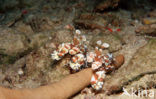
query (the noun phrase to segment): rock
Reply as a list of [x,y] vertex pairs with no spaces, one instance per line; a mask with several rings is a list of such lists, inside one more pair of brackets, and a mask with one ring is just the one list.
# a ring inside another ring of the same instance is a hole
[[121,0],[105,0],[101,2],[95,7],[96,12],[97,11],[102,11],[107,9],[108,8],[114,8],[118,6],[118,2]]
[[102,15],[94,14],[86,13],[82,13],[82,15],[81,13],[79,17],[74,19],[74,24],[76,28],[89,29],[94,29],[92,30],[96,29],[100,29],[104,30],[106,25],[108,24],[107,16],[103,17]]
[[[9,59],[13,59],[14,61],[14,58],[17,58],[15,57],[21,54],[24,54],[28,49],[28,40],[26,36],[20,33],[18,33],[18,32],[11,29],[6,28],[4,29],[1,28],[0,39],[0,55],[1,53],[2,57],[6,57],[8,58],[3,60],[7,60],[9,57]],[[3,58],[1,61],[2,63]]]
[[[115,95],[117,94],[114,95],[109,95],[109,96],[105,94],[101,94],[100,93],[96,94],[82,94],[74,97],[73,99],[104,99],[102,98],[109,99],[146,99],[148,98],[143,96],[141,97],[137,96],[139,97],[135,96],[137,97],[133,96],[129,96],[126,94],[127,95],[119,94]],[[153,88],[153,90],[154,90],[154,89]]]
[[[25,57],[21,58],[18,60],[13,64],[7,65],[3,64],[0,69],[3,71],[1,75],[4,75],[3,79],[2,76],[0,77],[1,81],[0,84],[1,82],[3,86],[13,88],[15,84],[19,83],[24,80],[23,76],[25,71],[24,72],[25,61]],[[23,75],[20,75],[18,74],[19,72],[18,73],[19,70],[23,71]]]
[[90,13],[82,13],[79,17],[79,19],[84,20],[84,19],[87,20],[91,20],[95,19],[95,15],[94,15]]
[[14,24],[22,18],[22,15],[20,11],[18,10],[14,10],[9,13],[7,13],[3,14],[3,16],[1,20],[1,24],[0,22],[1,25],[7,25],[5,26],[10,27],[14,26]]
[[[131,14],[131,17],[132,19],[137,19],[138,20],[142,19],[143,17],[142,15],[145,15],[146,14],[146,11],[144,9],[137,9],[137,8],[134,9],[134,8],[132,8],[133,9],[133,13]],[[134,0],[135,1],[135,0]],[[133,5],[133,4],[132,5]],[[133,6],[132,6],[133,7]]]
[[50,40],[49,37],[51,37],[53,33],[52,31],[52,33],[48,32],[44,32],[36,34],[31,34],[31,33],[26,35],[26,33],[21,32],[14,30],[10,28],[6,28],[4,29],[0,28],[1,29],[0,38],[0,63],[4,63],[8,64],[9,62],[9,64],[14,62],[25,55],[29,54],[29,52],[30,52],[34,49],[36,49],[40,47],[40,46],[44,44],[49,40]]
[[41,32],[53,29],[54,25],[54,24],[50,19],[49,17],[43,17],[45,16],[41,14],[37,15],[39,14],[30,14],[26,19],[26,23],[30,25],[32,30],[35,32],[39,32],[43,31]]
[[62,79],[66,76],[70,74],[70,71],[68,67],[67,68],[67,64],[70,60],[70,58],[66,58],[68,57],[65,58],[59,62],[55,65],[54,64],[52,70],[48,72],[47,76],[48,76],[50,82],[54,82],[58,81]]
[[146,25],[151,24],[156,24],[156,18],[144,18],[142,22],[144,23],[142,24],[148,24]]
[[148,16],[152,17],[156,17],[156,10],[150,12],[149,11]]
[[54,41],[54,42],[59,44],[65,42],[71,42],[73,38],[73,32],[65,29],[62,29],[60,30],[55,31],[54,35],[55,34],[52,38]]
[[36,34],[30,35],[29,35],[28,39],[29,37],[29,47],[32,49],[38,48],[46,43],[52,35],[54,33],[44,32],[40,33],[42,32]]
[[99,24],[92,20],[93,21],[83,20],[75,20],[74,22],[76,27],[79,28],[92,29],[105,29],[105,27],[104,26]]
[[58,81],[64,77],[66,75],[70,73],[66,66],[65,65],[69,59],[64,58],[64,59],[58,62],[55,61],[51,59],[51,53],[52,53],[55,48],[56,50],[56,46],[50,46],[54,44],[51,42],[49,42],[44,45],[45,46],[40,47],[37,51],[33,52],[26,57],[26,74],[28,77],[32,77],[28,80],[33,79],[37,79],[34,81],[40,82],[41,86],[42,85],[50,83],[57,81]]
[[3,10],[1,11],[6,11],[4,10],[15,8],[17,5],[18,7],[19,1],[17,0],[13,0],[11,1],[7,0],[4,0],[0,1],[0,3],[1,7],[0,5],[0,11]]
[[153,71],[153,75],[152,72],[150,75],[150,73],[146,75],[145,75],[139,79],[135,81],[132,82],[134,83],[132,83],[127,86],[125,86],[125,88],[129,93],[133,87],[133,90],[137,90],[141,89],[139,90],[148,89],[154,88],[152,87],[156,85],[156,75]]
[[[129,85],[135,81],[138,81],[142,77],[147,75],[154,74],[156,73],[156,65],[155,67],[156,61],[155,62],[156,56],[156,51],[155,53],[156,47],[156,40],[152,39],[148,42],[148,44],[138,50],[135,55],[132,59],[127,66],[120,68],[119,68],[117,72],[111,75],[111,77],[109,77],[104,81],[106,81],[104,85],[104,90],[106,90],[107,94],[111,94],[116,92],[118,91],[122,91],[122,88],[128,85]],[[146,83],[148,87],[150,87],[148,83]],[[137,84],[141,83],[142,82],[138,82]]]
[[120,20],[119,16],[113,13],[97,14],[97,13],[93,15],[91,14],[86,13],[82,13],[79,17],[77,20],[77,17],[74,21],[74,24],[76,28],[89,29],[93,29],[91,30],[98,29],[102,30],[104,31],[111,27],[112,28],[111,26],[119,27],[123,25],[123,23],[121,19]]
[[97,41],[101,40],[103,42],[101,43],[106,43],[110,44],[110,47],[108,48],[109,52],[114,52],[119,50],[122,49],[122,40],[121,36],[120,36],[117,34],[113,35],[115,34],[103,34],[99,35],[95,37],[92,37],[94,38],[90,41],[93,47],[99,46],[97,45]]
[[19,3],[23,6],[35,6],[39,4],[40,2],[41,4],[41,1],[35,0],[23,0]]
[[[72,39],[72,32],[71,32],[67,30],[60,30],[55,32],[58,32],[53,34],[55,35],[52,38],[51,36],[51,40],[45,43],[38,49],[34,51],[28,55],[27,54],[26,61],[26,72],[27,76],[31,77],[31,79],[34,79],[39,77],[39,76],[43,77],[43,82],[39,79],[35,79],[42,84],[44,83],[46,84],[48,83],[57,81],[64,77],[65,75],[69,74],[69,71],[65,65],[69,59],[67,58],[66,60],[66,58],[61,61],[58,62],[58,63],[51,59],[51,53],[56,49],[56,45],[65,42],[70,42]],[[40,40],[39,38],[38,40]],[[35,41],[37,41],[36,39]]]
[[46,48],[48,47],[43,46],[36,51],[29,54],[26,58],[26,67],[27,75],[31,75],[31,74],[36,72],[40,73],[40,72],[45,70],[45,69],[50,67],[51,63],[50,54],[52,51],[53,50]]
[[13,28],[19,32],[23,33],[28,36],[34,34],[34,33],[30,25],[24,24],[24,23],[20,21],[15,24],[15,28]]
[[156,34],[156,24],[152,24],[150,25],[144,25],[139,27],[134,31],[138,34],[143,35],[155,36]]

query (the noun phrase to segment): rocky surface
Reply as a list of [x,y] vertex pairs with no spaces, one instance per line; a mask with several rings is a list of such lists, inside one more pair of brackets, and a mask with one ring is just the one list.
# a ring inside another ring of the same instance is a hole
[[109,52],[114,52],[122,49],[122,43],[123,45],[122,38],[120,35],[116,34],[115,35],[109,34],[110,35],[106,34],[99,34],[98,36],[94,37],[92,41],[90,42],[94,48],[95,47],[98,46],[97,43],[98,40],[100,40],[104,43],[107,43],[111,46],[108,48]]
[[[110,77],[112,78],[108,78],[110,79],[106,81],[105,85],[105,89],[108,93],[108,94],[121,90],[121,88],[132,83],[134,83],[132,82],[138,80],[142,77],[146,75],[154,74],[156,69],[154,61],[156,57],[155,56],[155,47],[156,41],[154,40],[150,40],[147,45],[146,45],[136,52],[136,53],[131,60],[128,65],[118,70],[115,74]],[[116,78],[119,77],[115,82],[113,78]],[[154,87],[153,85],[152,87]]]
[[19,53],[21,53],[26,50],[27,50],[28,46],[28,41],[26,37],[26,36],[21,33],[16,33],[18,32],[11,29],[2,29],[1,27],[0,42],[1,42],[0,46],[1,50],[1,55],[2,53],[4,54],[11,55],[15,55]]
[[0,59],[0,63],[5,63],[3,64],[7,63],[5,64],[10,63],[12,63],[21,57],[22,57],[28,54],[34,49],[39,47],[44,44],[48,40],[51,35],[51,33],[45,32],[47,33],[42,34],[44,33],[33,34],[28,36],[23,33],[24,32],[19,32],[15,30],[7,28],[3,29],[1,27],[0,40],[0,53],[2,58]]
[[111,30],[109,28],[113,26],[118,27],[123,26],[123,24],[119,16],[114,14],[115,13],[106,13],[102,14],[98,13],[92,14],[87,13],[83,13],[81,14],[80,15],[80,16],[75,18],[74,21],[74,23],[75,27],[85,29],[89,29],[93,30],[95,29],[99,29],[103,31],[109,30],[111,33]]
[[156,18],[144,18],[143,20],[143,24],[156,24]]
[[105,10],[109,8],[113,8],[117,7],[120,0],[110,0],[112,1],[108,0],[104,0],[104,1],[99,3],[96,7],[95,10],[97,10],[101,11]]
[[[5,66],[3,63],[1,68],[3,72],[1,72],[2,74],[2,82],[3,86],[14,88],[23,88],[21,87],[29,88],[33,88],[38,87],[38,86],[47,84],[58,81],[64,77],[65,75],[69,74],[69,70],[63,65],[70,59],[65,59],[58,63],[55,63],[54,60],[52,60],[50,55],[59,43],[66,42],[70,42],[70,41],[72,38],[71,32],[67,30],[58,30],[56,35],[54,35],[55,39],[51,39],[54,37],[47,37],[46,36],[46,34],[40,33],[32,35],[32,39],[30,39],[32,43],[29,44],[29,47],[33,47],[35,46],[32,51],[21,58],[14,63],[13,65],[11,64],[6,67]],[[60,35],[63,33],[64,33],[64,35]],[[44,37],[48,38],[46,39],[44,39]]]
[[139,35],[144,35],[155,36],[156,34],[156,24],[153,24],[149,25],[145,25],[141,26],[136,29],[136,33]]

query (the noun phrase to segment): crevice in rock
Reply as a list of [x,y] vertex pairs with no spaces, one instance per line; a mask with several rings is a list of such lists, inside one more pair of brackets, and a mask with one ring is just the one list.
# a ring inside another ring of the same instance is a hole
[[124,85],[122,86],[127,85],[133,82],[133,81],[137,81],[141,79],[143,76],[147,75],[156,74],[156,70],[153,71],[145,72],[138,75],[139,76],[134,77],[123,84]]

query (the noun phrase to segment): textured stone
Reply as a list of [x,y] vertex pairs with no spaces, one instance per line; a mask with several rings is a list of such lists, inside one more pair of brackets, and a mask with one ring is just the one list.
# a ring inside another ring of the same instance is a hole
[[95,7],[95,11],[96,10],[102,11],[107,9],[108,8],[113,8],[118,6],[118,2],[121,0],[105,0],[101,2]]
[[156,24],[152,24],[150,25],[144,25],[139,27],[135,30],[137,34],[144,35],[155,36],[156,34]]
[[1,29],[0,36],[0,53],[2,54],[11,55],[15,55],[19,53],[21,53],[28,49],[28,41],[26,37],[26,36],[11,29]]
[[93,37],[93,39],[91,41],[92,46],[95,47],[97,46],[96,42],[100,40],[103,42],[101,43],[106,43],[110,44],[110,47],[107,49],[111,52],[114,52],[120,50],[122,47],[122,37],[117,34],[116,35],[110,34],[100,34],[99,36]]
[[46,32],[36,34],[26,35],[24,33],[20,32],[17,31],[12,29],[6,28],[4,29],[0,28],[1,29],[0,36],[0,63],[4,63],[8,64],[13,63],[21,57],[23,57],[25,55],[29,54],[29,52],[30,52],[34,49],[36,49],[47,42],[51,36],[52,33],[47,32],[45,33]]
[[73,32],[68,30],[62,29],[61,30],[55,31],[55,34],[53,38],[51,38],[55,41],[53,42],[60,43],[67,42],[71,42],[71,41],[73,38]]
[[17,0],[11,0],[13,1],[7,0],[1,0],[0,3],[1,7],[0,5],[0,10],[4,10],[14,8],[19,4],[19,1]]
[[[104,85],[104,90],[107,90],[107,93],[110,94],[115,93],[113,92],[121,91],[123,87],[127,85],[136,80],[137,80],[143,76],[148,74],[152,74],[156,73],[156,65],[155,67],[156,61],[155,62],[156,56],[156,40],[153,39],[149,41],[148,44],[141,48],[136,52],[136,54],[129,63],[128,66],[126,66],[122,68],[121,68],[115,73],[106,79],[106,83]],[[137,82],[140,83],[142,82]],[[117,80],[114,80],[115,79]]]
[[156,18],[145,18],[142,20],[143,24],[155,24],[156,22]]

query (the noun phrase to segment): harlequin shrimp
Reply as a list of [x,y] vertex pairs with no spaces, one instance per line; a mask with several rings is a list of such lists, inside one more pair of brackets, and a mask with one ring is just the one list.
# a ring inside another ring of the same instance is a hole
[[91,67],[93,69],[94,73],[91,79],[91,84],[92,88],[98,91],[102,89],[103,86],[106,73],[113,70],[114,66],[112,65],[114,60],[113,55],[110,53],[109,53],[105,55],[102,53],[103,49],[105,49],[109,48],[109,44],[107,43],[102,43],[102,41],[97,41],[98,48],[97,46],[94,51],[88,51],[86,41],[86,37],[82,35],[80,30],[76,30],[74,36],[73,41],[70,43],[63,43],[59,45],[57,50],[53,51],[53,53],[51,55],[52,59],[58,61],[64,57],[67,54],[71,56],[71,59],[68,65],[73,71],[79,71],[85,68]]

